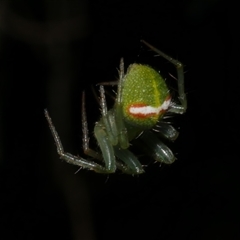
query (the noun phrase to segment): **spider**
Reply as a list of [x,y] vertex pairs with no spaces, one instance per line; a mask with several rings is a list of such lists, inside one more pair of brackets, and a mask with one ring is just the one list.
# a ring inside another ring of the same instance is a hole
[[175,157],[171,150],[160,140],[161,136],[173,142],[178,136],[178,131],[171,125],[163,121],[165,114],[168,113],[182,114],[186,111],[187,105],[187,101],[184,89],[184,75],[182,63],[172,58],[145,41],[140,41],[159,55],[175,65],[177,70],[178,82],[178,95],[179,103],[172,101],[169,89],[161,75],[155,70],[149,66],[135,63],[131,64],[128,68],[126,74],[124,72],[124,63],[123,59],[120,60],[119,75],[119,80],[116,82],[117,86],[117,92],[114,106],[108,111],[104,87],[105,83],[99,84],[101,113],[101,117],[99,121],[95,123],[94,134],[100,149],[101,153],[94,150],[89,147],[89,139],[87,119],[85,105],[85,93],[82,94],[82,114],[83,148],[84,154],[98,161],[98,162],[65,152],[59,136],[54,126],[47,110],[45,108],[45,116],[47,120],[59,154],[60,158],[71,164],[100,173],[108,174],[113,173],[118,169],[124,173],[134,175],[144,173],[143,167],[139,160],[129,149],[133,140],[137,138],[137,147],[142,149],[146,154],[150,155],[157,161],[167,164],[171,164],[175,161]]

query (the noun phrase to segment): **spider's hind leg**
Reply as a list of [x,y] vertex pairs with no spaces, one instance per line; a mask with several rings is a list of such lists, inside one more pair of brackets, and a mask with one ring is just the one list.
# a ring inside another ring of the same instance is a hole
[[175,59],[164,53],[150,44],[144,40],[141,40],[141,42],[145,44],[147,46],[152,50],[167,60],[174,65],[175,65],[177,72],[178,80],[177,78],[178,86],[178,92],[179,96],[178,97],[180,104],[181,105],[173,103],[170,107],[168,111],[171,112],[179,114],[183,114],[186,111],[187,107],[187,100],[184,88],[184,73],[183,64],[179,61]]
[[176,159],[174,155],[170,149],[156,136],[156,133],[155,133],[150,130],[147,130],[143,132],[143,133],[137,140],[137,144],[146,154],[151,156],[154,159],[159,162],[161,162],[167,164],[172,164],[175,160]]
[[159,121],[155,127],[154,125],[154,128],[152,130],[158,133],[166,139],[173,142],[174,141],[176,140],[179,134],[179,133],[173,126],[166,122],[162,121],[160,121],[160,123]]

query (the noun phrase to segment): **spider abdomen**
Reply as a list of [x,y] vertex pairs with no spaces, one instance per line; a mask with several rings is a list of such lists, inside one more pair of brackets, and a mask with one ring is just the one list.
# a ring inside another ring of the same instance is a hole
[[137,64],[133,64],[129,66],[129,67],[124,79],[122,92],[123,112],[124,118],[127,123],[131,125],[144,129],[153,128],[164,113],[168,108],[170,104],[171,98],[166,84],[164,80],[158,72],[152,68],[146,65]]

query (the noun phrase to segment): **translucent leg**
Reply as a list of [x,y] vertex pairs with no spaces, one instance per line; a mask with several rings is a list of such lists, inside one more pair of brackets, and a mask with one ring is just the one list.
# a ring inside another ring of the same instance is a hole
[[114,150],[110,140],[104,128],[100,123],[96,123],[95,127],[94,128],[94,134],[96,138],[102,153],[103,159],[105,163],[105,167],[108,171],[113,172],[115,172],[116,168],[116,161],[114,153]]
[[[121,108],[121,98],[119,97],[121,93],[121,86],[116,101],[115,109],[107,111],[104,87],[100,84],[100,101],[102,117],[98,123],[96,123],[94,130],[95,136],[101,149],[106,168],[110,167],[110,164],[114,164],[124,172],[130,174],[139,174],[144,172],[141,165],[135,156],[128,150],[124,149],[128,147],[129,145],[127,131],[122,120],[123,118]],[[120,64],[120,83],[123,79],[123,65]],[[126,164],[124,165],[118,161],[116,161],[114,154],[121,160]]]
[[104,84],[100,86],[100,99],[101,111],[102,117],[100,121],[102,121],[110,140],[113,146],[120,145],[121,148],[125,149],[129,147],[128,133],[123,121],[122,104],[122,83],[124,79],[124,64],[123,59],[121,59],[120,64],[119,77],[118,86],[118,90],[114,108],[108,112],[107,107],[105,95],[105,91],[103,85],[106,85],[106,83],[102,83]]
[[163,122],[160,122],[152,129],[157,132],[165,138],[171,141],[175,141],[177,138],[179,134],[179,133],[173,126],[167,123]]
[[170,149],[161,141],[158,138],[154,133],[149,130],[150,131],[145,131],[139,138],[137,144],[140,144],[141,149],[146,152],[146,154],[150,155],[152,157],[157,161],[167,164],[171,164],[175,161],[175,157]]
[[118,134],[116,126],[113,122],[112,116],[109,116],[109,112],[107,111],[107,107],[105,95],[104,88],[101,84],[100,87],[100,96],[101,114],[101,121],[102,121],[108,135],[109,139],[113,146],[118,144]]
[[[89,148],[89,141],[88,128],[86,112],[85,105],[85,95],[83,91],[82,100],[82,125],[83,139],[82,137],[84,153],[87,155],[92,157],[96,159],[103,160],[105,164],[105,168],[107,172],[115,172],[116,168],[116,162],[114,152],[112,145],[112,141],[114,141],[114,133],[112,133],[111,128],[107,114],[106,103],[105,98],[104,91],[102,88],[101,94],[101,98],[100,103],[102,108],[101,113],[102,111],[102,122],[104,122],[104,126],[105,126],[107,125],[106,129],[103,127],[101,122],[96,123],[94,130],[94,133],[98,143],[102,152],[102,155],[97,152]],[[109,134],[106,133],[106,130],[110,131],[112,135],[111,136],[110,134],[111,138],[109,138]]]
[[125,126],[123,121],[122,102],[122,87],[124,79],[124,62],[122,58],[120,61],[119,78],[119,80],[117,96],[115,104],[115,108],[116,124],[118,130],[118,134],[119,144],[120,145],[122,149],[127,149],[129,146],[129,142],[127,130]]
[[[89,139],[87,119],[85,105],[85,94],[83,91],[82,98],[82,129],[83,135],[82,139],[83,143],[83,149],[85,154],[94,158],[105,162],[105,168],[109,171],[115,171],[116,167],[125,173],[130,174],[137,174],[140,170],[141,166],[138,168],[133,170],[128,166],[120,162],[115,159],[115,151],[116,147],[113,152],[112,142],[108,138],[107,134],[106,129],[108,129],[114,137],[117,136],[117,131],[116,127],[115,118],[113,111],[107,111],[106,106],[106,102],[105,98],[104,89],[100,86],[100,93],[101,97],[100,100],[100,104],[103,109],[101,112],[104,117],[104,122],[102,117],[101,122],[97,123],[94,130],[95,136],[99,144],[102,154],[99,153],[89,148]],[[103,122],[108,124],[108,128],[104,128],[102,124]],[[121,158],[123,156],[120,154],[116,154],[117,157]],[[130,159],[129,161],[135,161]],[[116,153],[121,152],[120,150]]]
[[126,173],[131,174],[140,174],[144,173],[144,171],[141,164],[138,160],[136,156],[130,151],[126,149],[122,149],[118,147],[114,147],[114,149],[116,156],[126,164],[127,169],[125,171]]
[[183,64],[179,61],[169,56],[156,48],[150,44],[143,40],[140,41],[142,42],[152,50],[170,62],[175,65],[176,69],[177,69],[178,81],[178,89],[179,97],[178,97],[181,104],[182,105],[173,104],[168,111],[176,113],[181,114],[185,112],[187,108],[187,101],[185,92],[184,87],[184,75]]

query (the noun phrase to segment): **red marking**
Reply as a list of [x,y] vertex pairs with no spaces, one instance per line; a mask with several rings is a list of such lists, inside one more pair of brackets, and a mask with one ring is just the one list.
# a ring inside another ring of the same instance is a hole
[[171,99],[171,95],[168,95],[165,100],[166,101]]
[[[166,101],[172,100],[171,99],[171,95],[168,95],[165,100]],[[162,109],[159,114],[160,116],[160,113],[163,114],[169,109],[164,109],[166,110]]]
[[[154,113],[154,112],[145,114],[143,113],[134,113],[130,112],[130,109],[131,107],[136,108],[146,107],[149,106],[143,103],[136,103],[134,104],[133,104],[128,107],[128,111],[129,115],[133,116],[140,119],[144,119],[158,115],[159,116],[163,114],[167,111],[167,109],[163,109],[158,113]],[[168,95],[165,100],[166,101],[172,100],[171,99],[171,95]]]

